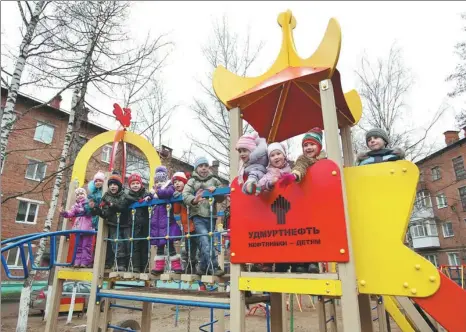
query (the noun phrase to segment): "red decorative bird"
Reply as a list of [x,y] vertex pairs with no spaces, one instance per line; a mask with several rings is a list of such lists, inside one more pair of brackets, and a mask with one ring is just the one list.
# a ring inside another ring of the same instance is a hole
[[113,112],[116,118],[120,123],[125,128],[130,126],[131,116],[131,112],[130,108],[123,108],[123,109],[116,103],[112,106],[114,107]]

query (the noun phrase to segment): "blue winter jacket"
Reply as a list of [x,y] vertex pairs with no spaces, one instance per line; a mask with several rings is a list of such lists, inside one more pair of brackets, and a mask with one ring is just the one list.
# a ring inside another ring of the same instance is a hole
[[[102,198],[102,187],[100,188],[96,188],[95,185],[94,180],[93,180],[88,183],[88,201],[92,199],[95,203],[95,206],[99,206],[101,202]],[[98,229],[98,225],[99,217],[98,215],[94,215],[92,219],[92,224],[96,231]]]
[[404,159],[405,155],[404,151],[400,148],[388,149],[383,149],[374,151],[370,151],[358,154],[357,159],[357,166],[361,166],[366,165],[391,161],[395,161]]

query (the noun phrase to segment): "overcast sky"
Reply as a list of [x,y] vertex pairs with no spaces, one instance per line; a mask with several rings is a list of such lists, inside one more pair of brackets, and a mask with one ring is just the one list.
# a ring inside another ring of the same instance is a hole
[[[135,38],[143,39],[149,30],[156,34],[170,31],[170,38],[176,45],[163,74],[170,101],[180,105],[172,121],[170,130],[164,136],[163,143],[173,147],[175,155],[181,155],[183,150],[189,148],[185,132],[191,132],[197,135],[205,135],[194,121],[186,121],[195,117],[189,106],[199,90],[195,78],[203,78],[208,67],[200,48],[207,41],[213,20],[220,17],[225,13],[228,17],[231,28],[243,34],[250,25],[253,41],[263,40],[265,44],[259,63],[251,74],[255,76],[265,72],[277,56],[281,42],[281,31],[277,23],[277,14],[290,8],[296,18],[297,26],[294,32],[296,47],[301,57],[309,57],[320,43],[330,17],[336,18],[341,25],[343,40],[338,68],[342,75],[343,91],[357,88],[357,81],[354,73],[364,52],[373,57],[385,57],[394,41],[402,49],[405,63],[414,73],[416,81],[406,101],[413,114],[413,121],[421,127],[446,99],[447,92],[451,90],[452,84],[444,82],[446,77],[452,72],[459,59],[454,53],[454,45],[463,37],[460,13],[466,11],[463,2],[354,2],[314,1],[292,2],[284,1],[262,2],[247,1],[237,2],[178,2],[148,1],[133,3],[128,23]],[[4,45],[15,46],[20,44],[19,26],[21,22],[16,3],[1,1],[2,53]],[[448,101],[453,107],[436,127],[430,139],[443,145],[443,131],[454,128],[454,113],[465,102],[462,100]],[[87,100],[103,111],[111,113],[113,101],[93,93]],[[52,97],[51,92],[30,88],[23,91],[43,100]],[[115,128],[115,123],[103,116],[97,120],[110,128]],[[62,108],[70,109],[71,93],[65,93]],[[299,153],[299,146],[294,149],[293,154]]]

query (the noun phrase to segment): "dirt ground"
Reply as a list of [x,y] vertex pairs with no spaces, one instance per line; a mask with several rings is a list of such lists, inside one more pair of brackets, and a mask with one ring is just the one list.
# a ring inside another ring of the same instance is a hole
[[[190,315],[190,329],[188,329],[188,320],[189,310],[185,307],[180,307],[178,324],[175,327],[175,306],[158,304],[154,304],[153,309],[152,326],[151,331],[169,332],[188,331],[200,331],[198,327],[210,321],[210,310],[201,308],[192,308]],[[303,295],[302,311],[301,313],[295,300],[294,307],[294,332],[309,332],[319,331],[318,322],[317,310],[312,307],[309,297],[306,300]],[[1,331],[9,332],[15,330],[17,319],[17,303],[2,303],[1,318]],[[80,317],[74,316],[71,325],[65,325],[67,316],[62,314],[58,319],[58,331],[63,332],[73,332],[84,331],[86,321],[86,317]],[[246,331],[253,332],[266,331],[266,323],[265,314],[258,309],[254,315],[246,316]],[[128,319],[133,319],[140,322],[141,316],[141,312],[137,311],[131,311],[127,309],[114,309],[112,317],[112,324],[118,325],[118,323]],[[42,316],[36,312],[32,311],[29,318],[28,331],[33,332],[44,332],[46,323],[42,321]],[[122,301],[118,304],[129,306],[141,307],[140,303],[129,301]],[[337,307],[338,325],[339,331],[343,330],[340,315],[340,307]],[[390,324],[392,332],[402,332],[397,327],[395,323],[391,320]],[[290,331],[290,311],[288,313],[287,331]],[[374,321],[374,331],[378,331],[378,326],[377,321]],[[226,325],[228,330],[229,317],[225,317]],[[376,318],[376,312],[373,310],[373,318]],[[211,331],[206,326],[205,331]],[[221,314],[220,310],[214,312]]]

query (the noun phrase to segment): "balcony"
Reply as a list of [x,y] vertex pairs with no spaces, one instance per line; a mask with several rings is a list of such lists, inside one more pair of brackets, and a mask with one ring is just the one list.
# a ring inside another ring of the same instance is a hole
[[412,239],[413,245],[413,249],[420,249],[439,248],[440,244],[438,235],[426,235],[428,236],[424,236],[414,237]]

